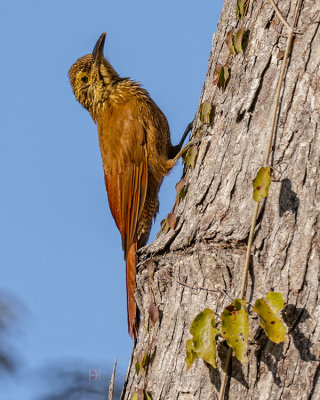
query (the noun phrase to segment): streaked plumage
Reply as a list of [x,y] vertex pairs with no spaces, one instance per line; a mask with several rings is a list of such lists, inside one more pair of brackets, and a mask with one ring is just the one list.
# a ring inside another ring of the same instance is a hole
[[111,211],[121,235],[126,265],[127,288],[128,324],[129,335],[137,339],[137,313],[134,293],[136,286],[136,266],[137,262],[136,251],[147,243],[153,219],[158,211],[158,192],[164,176],[170,171],[174,164],[174,157],[180,149],[182,143],[172,147],[167,119],[145,90],[137,83],[127,78],[120,78],[117,73],[103,55],[105,36],[104,32],[97,42],[93,52],[78,59],[69,70],[70,82],[77,100],[89,111],[98,128],[98,133],[109,203]]

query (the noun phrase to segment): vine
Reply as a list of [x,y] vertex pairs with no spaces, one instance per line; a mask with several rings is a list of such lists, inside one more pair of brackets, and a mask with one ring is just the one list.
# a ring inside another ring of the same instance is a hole
[[[278,83],[275,98],[268,143],[265,155],[265,164],[268,164],[272,148],[272,144],[274,139],[276,120],[278,113],[281,89],[286,70],[294,35],[294,30],[296,26],[299,12],[301,5],[301,0],[297,0],[292,27],[288,24],[285,24],[288,30],[288,38]],[[247,280],[249,270],[250,258],[256,224],[260,201],[260,197],[255,199],[255,191],[253,197],[256,201],[256,202],[253,214],[247,248],[245,264],[244,268],[240,298],[245,300],[246,296]],[[223,400],[228,377],[232,353],[232,347],[229,347],[225,366],[224,375],[220,390],[219,400]],[[272,0],[270,1],[277,15],[281,14]],[[270,176],[270,165],[264,168],[266,168]],[[268,336],[268,332],[263,325],[262,326]],[[268,189],[263,197],[267,197]],[[259,174],[260,170],[257,176],[257,180]],[[268,180],[267,176],[264,177]],[[268,185],[269,188],[270,181]]]
[[[256,203],[254,209],[248,241],[245,263],[243,272],[240,296],[225,308],[221,316],[221,322],[220,331],[216,326],[214,312],[210,309],[203,310],[191,323],[190,332],[193,337],[186,342],[186,363],[188,369],[199,356],[216,368],[215,356],[216,350],[216,337],[219,333],[226,340],[229,347],[225,363],[224,372],[219,395],[219,400],[224,400],[226,386],[229,375],[229,370],[233,351],[238,360],[242,363],[248,362],[246,354],[249,334],[249,315],[247,309],[246,298],[247,282],[251,253],[260,201],[267,197],[271,179],[271,168],[268,164],[273,144],[282,86],[285,75],[294,35],[301,32],[296,31],[296,25],[301,4],[301,0],[297,0],[292,26],[287,23],[276,6],[273,0],[269,0],[275,12],[288,31],[288,38],[274,100],[274,104],[270,129],[265,151],[264,166],[260,168],[253,182],[253,199]],[[231,56],[245,51],[248,43],[249,30],[242,29],[249,5],[249,0],[237,0],[237,18],[241,18],[240,28],[231,30],[227,33],[225,42],[229,50],[229,54],[223,66],[219,64],[215,67],[213,83],[216,87],[213,94],[211,102],[205,101],[200,105],[200,120],[208,125],[214,120],[211,116],[215,114],[216,107],[212,104],[217,88],[225,90],[229,81],[231,72],[229,65],[229,60]],[[281,293],[269,292],[265,297],[256,301],[252,310],[258,314],[261,326],[270,340],[276,343],[280,343],[286,339],[287,329],[281,318],[279,312],[284,308],[284,302]]]

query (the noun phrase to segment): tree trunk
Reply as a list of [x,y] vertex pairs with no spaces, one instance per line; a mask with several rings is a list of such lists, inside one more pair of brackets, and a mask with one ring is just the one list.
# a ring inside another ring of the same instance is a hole
[[[279,23],[270,2],[266,0],[251,0],[243,27],[250,32],[247,50],[229,58],[231,77],[224,91],[213,86],[215,65],[225,63],[229,53],[225,40],[227,32],[234,28],[239,28],[240,21],[236,21],[236,0],[226,0],[213,43],[206,80],[200,102],[208,101],[216,106],[215,123],[207,125],[200,121],[200,112],[196,114],[193,132],[202,131],[195,168],[185,168],[185,179],[188,185],[187,195],[175,206],[176,226],[140,252],[137,280],[137,302],[143,318],[139,332],[139,340],[134,350],[122,398],[128,400],[140,389],[144,389],[156,400],[218,399],[227,351],[225,340],[218,339],[216,370],[199,357],[188,371],[185,363],[186,341],[191,338],[190,325],[195,316],[205,308],[211,308],[218,315],[239,295],[252,216],[255,204],[252,198],[252,182],[258,169],[263,165],[272,116],[275,93],[287,39],[283,25]],[[307,27],[306,31],[295,38],[281,93],[276,132],[271,157],[273,176],[268,196],[260,205],[251,258],[246,300],[251,304],[271,290],[282,293],[286,305],[281,315],[288,327],[287,340],[279,345],[271,342],[260,327],[257,318],[250,318],[250,333],[248,349],[249,363],[242,365],[233,355],[231,369],[225,397],[231,399],[319,399],[320,319],[319,295],[320,239],[320,33],[319,22],[308,25],[312,17],[319,20],[315,13],[320,7],[319,0],[304,0],[299,14],[298,28]],[[281,13],[290,24],[293,19],[296,0],[278,2]],[[136,374],[135,365],[137,358],[148,351],[151,359],[146,370]],[[160,318],[153,326],[148,308],[154,302],[160,313]]]

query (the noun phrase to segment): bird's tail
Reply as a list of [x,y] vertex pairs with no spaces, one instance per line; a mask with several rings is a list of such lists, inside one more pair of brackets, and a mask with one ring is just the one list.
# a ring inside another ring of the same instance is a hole
[[126,256],[126,276],[127,298],[127,307],[128,327],[128,331],[130,336],[135,340],[137,339],[138,328],[137,323],[137,310],[135,298],[134,293],[135,295],[136,281],[136,272],[137,258],[136,254],[137,248],[137,241],[131,244]]

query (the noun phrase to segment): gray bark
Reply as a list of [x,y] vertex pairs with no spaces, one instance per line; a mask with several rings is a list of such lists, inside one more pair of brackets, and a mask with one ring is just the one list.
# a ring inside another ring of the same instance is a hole
[[[137,278],[137,300],[145,322],[140,325],[139,340],[134,350],[122,398],[129,399],[138,389],[146,388],[154,400],[218,399],[227,349],[224,341],[220,339],[217,348],[217,370],[199,358],[187,372],[185,361],[186,342],[191,336],[189,332],[190,324],[196,315],[205,308],[212,308],[218,315],[239,295],[248,237],[254,206],[252,198],[252,181],[258,169],[263,165],[267,138],[270,128],[274,97],[282,61],[278,59],[279,51],[284,50],[287,39],[276,32],[286,33],[281,24],[274,25],[275,14],[268,0],[254,0],[250,4],[244,27],[251,30],[246,53],[231,57],[231,78],[225,91],[218,90],[213,100],[217,111],[213,126],[205,126],[200,122],[198,111],[194,130],[201,126],[204,133],[201,140],[195,169],[186,169],[185,178],[189,185],[187,195],[174,209],[178,219],[176,228],[161,236],[141,252]],[[320,78],[320,24],[314,23],[309,26],[304,34],[295,38],[282,93],[272,156],[275,180],[271,184],[268,196],[260,208],[253,247],[246,299],[252,304],[270,290],[281,291],[286,302],[282,315],[288,327],[288,338],[283,344],[275,344],[267,339],[255,318],[250,318],[249,363],[242,365],[233,357],[231,375],[226,394],[228,399],[320,399],[319,371],[320,345],[319,269],[320,265]],[[216,63],[224,64],[229,51],[224,43],[227,31],[238,26],[235,15],[236,0],[225,0],[217,32],[214,36],[207,77],[199,103],[212,100],[214,88],[212,82]],[[153,359],[144,378],[136,375],[134,364],[139,351],[143,351],[153,341]],[[318,0],[304,0],[297,25],[305,26],[320,7]],[[292,22],[296,0],[277,3],[288,23]],[[153,299],[160,312],[160,318],[153,328],[149,321],[148,308]],[[150,264],[146,260],[153,258],[154,274],[150,274]]]

